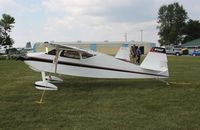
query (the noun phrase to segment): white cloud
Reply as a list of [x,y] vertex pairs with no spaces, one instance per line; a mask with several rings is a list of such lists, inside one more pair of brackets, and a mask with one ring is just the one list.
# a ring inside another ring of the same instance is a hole
[[22,4],[18,2],[15,0],[0,0],[0,10],[2,13],[6,13],[10,14],[14,16],[21,15],[29,13],[37,12],[37,11],[41,10],[41,6],[36,4]]
[[9,7],[13,6],[13,7],[17,5],[17,3],[13,0],[0,0],[0,6],[2,7],[6,7],[4,6],[8,7],[11,6]]
[[[48,32],[47,35],[52,38],[56,32],[63,32],[59,35],[68,35],[68,37],[64,37],[60,36],[60,40],[106,40],[104,39],[111,40],[123,40],[123,36],[125,32],[128,32],[130,36],[129,37],[134,40],[137,40],[138,33],[140,29],[146,30],[150,29],[152,30],[156,30],[156,22],[152,20],[144,21],[143,23],[128,17],[134,17],[135,14],[133,11],[133,5],[135,8],[138,4],[141,6],[138,0],[132,1],[134,0],[124,0],[126,1],[118,0],[84,0],[80,1],[60,0],[55,1],[53,0],[46,0],[42,3],[46,11],[47,17],[47,21],[44,28]],[[127,16],[123,16],[123,14],[118,14],[119,11],[127,10]],[[130,15],[129,13],[133,13],[134,15]],[[156,41],[151,38],[150,40]],[[62,14],[60,15],[54,15],[56,14]],[[124,10],[119,10],[122,8]],[[117,10],[118,12],[113,12]],[[138,17],[140,16],[135,16]]]
[[20,9],[20,5],[17,3],[15,2],[17,1],[11,0],[0,0],[0,9],[2,13],[8,13],[6,12],[14,14],[16,11],[16,10],[20,11],[17,9]]
[[57,1],[53,0],[44,0],[42,3],[42,5],[48,10],[46,11],[55,12],[63,12],[73,14],[75,15],[76,13],[77,15],[81,14],[82,11],[84,11],[84,9],[88,7],[93,5],[95,2],[96,1],[86,0],[80,0],[82,1],[76,0],[55,0]]
[[[5,10],[11,10],[11,12],[20,14],[21,16],[15,19],[26,19],[23,15],[28,15],[33,12],[36,12],[34,19],[31,19],[32,24],[30,32],[23,31],[30,27],[25,23],[23,28],[17,28],[19,31],[15,32],[16,42],[24,43],[30,40],[34,42],[39,41],[48,41],[55,40],[53,41],[84,40],[124,40],[123,36],[125,32],[128,32],[128,36],[129,40],[136,40],[140,41],[140,30],[143,29],[144,31],[144,40],[147,41],[157,42],[158,38],[156,26],[157,13],[160,6],[165,4],[169,4],[177,1],[175,0],[153,0],[149,1],[133,0],[42,0],[36,3],[34,1],[30,4],[25,4],[21,1],[7,0],[0,0],[0,8],[3,8]],[[199,19],[199,14],[200,10],[198,6],[200,2],[195,0],[186,1],[184,0],[177,0],[185,8],[188,13],[188,15],[195,19]],[[26,37],[21,37],[25,35],[29,35]],[[37,17],[37,12],[40,17]],[[43,18],[43,24],[41,19],[41,18]]]
[[82,1],[78,0],[55,0],[57,1],[53,0],[43,0],[42,5],[43,3],[43,7],[44,6],[51,11],[57,11],[57,12],[61,11],[65,11],[72,10],[72,12],[76,9],[81,10],[85,10],[91,8],[109,7],[114,7],[112,6],[119,7],[126,6],[130,6],[130,5],[132,2],[132,0],[123,0],[125,1],[119,0],[80,0]]

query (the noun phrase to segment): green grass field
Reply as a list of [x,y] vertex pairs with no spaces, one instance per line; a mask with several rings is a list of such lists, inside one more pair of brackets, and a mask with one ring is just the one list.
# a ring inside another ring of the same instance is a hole
[[98,129],[152,129],[200,129],[200,57],[179,57],[169,56],[169,62],[170,78],[167,80],[173,84],[168,86],[164,83],[153,79],[127,80],[113,80],[84,78],[61,76],[65,81],[59,85],[59,91],[47,91],[44,98],[45,104],[37,104],[34,102],[39,100],[42,92],[34,88],[34,82],[41,79],[41,75],[40,74],[29,69],[23,62],[11,60],[0,60],[0,129],[5,130],[24,130],[37,129],[42,130],[67,129],[72,130],[87,129],[91,130]]

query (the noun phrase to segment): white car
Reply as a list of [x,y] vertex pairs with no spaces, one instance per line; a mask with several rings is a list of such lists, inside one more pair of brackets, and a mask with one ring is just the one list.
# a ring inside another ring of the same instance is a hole
[[5,54],[6,53],[6,49],[4,47],[0,46],[0,54]]

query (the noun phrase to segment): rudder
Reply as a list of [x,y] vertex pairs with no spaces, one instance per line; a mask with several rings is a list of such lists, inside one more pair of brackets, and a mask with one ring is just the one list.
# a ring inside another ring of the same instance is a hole
[[166,53],[165,48],[157,47],[153,47],[155,48],[152,48],[150,52],[147,55],[144,60],[141,64],[141,66],[140,64],[141,68],[150,70],[159,71],[164,75],[169,76],[168,69],[168,67],[167,62],[168,62]]
[[122,47],[121,46],[117,53],[115,57],[115,58],[125,61],[130,62],[130,50],[128,46],[128,44],[123,44]]

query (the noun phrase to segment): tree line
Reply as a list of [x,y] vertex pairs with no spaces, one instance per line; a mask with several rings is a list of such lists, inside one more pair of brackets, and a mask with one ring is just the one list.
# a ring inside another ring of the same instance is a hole
[[195,20],[189,19],[189,18],[186,11],[181,4],[180,6],[179,3],[175,2],[176,3],[161,6],[158,12],[158,25],[157,27],[159,30],[158,34],[159,36],[160,37],[158,42],[162,45],[176,45],[183,44],[187,42],[195,39],[200,38],[200,22],[199,20]]
[[14,43],[14,41],[10,36],[11,29],[14,27],[15,20],[16,19],[8,14],[2,14],[2,18],[0,20],[0,45],[8,47],[7,46],[9,47],[5,49],[7,49],[11,47]]

